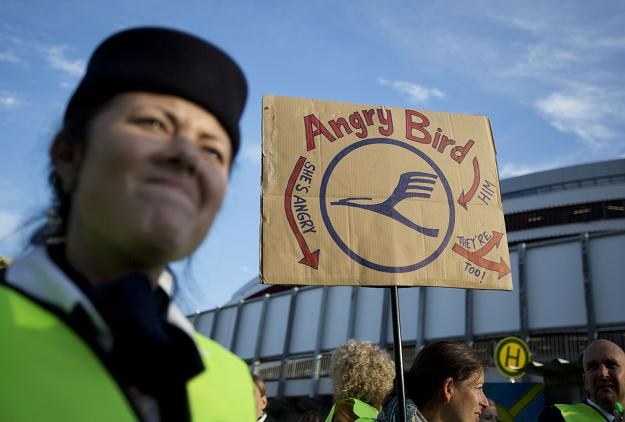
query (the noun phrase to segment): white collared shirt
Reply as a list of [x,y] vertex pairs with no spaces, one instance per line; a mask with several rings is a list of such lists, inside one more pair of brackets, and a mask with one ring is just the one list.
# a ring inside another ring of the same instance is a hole
[[[5,278],[7,284],[16,288],[36,299],[59,308],[65,313],[70,314],[76,306],[80,305],[85,311],[98,332],[98,341],[105,351],[111,351],[113,339],[108,325],[84,293],[50,258],[44,246],[39,246],[30,250],[24,255],[16,259],[7,269]],[[168,304],[167,320],[191,336],[195,331],[193,326],[173,303]],[[164,271],[159,280],[159,284],[168,294],[171,290],[171,275]]]
[[587,403],[601,413],[609,422],[613,422],[616,418],[613,414],[609,413],[604,409],[589,398],[587,398],[586,401]]

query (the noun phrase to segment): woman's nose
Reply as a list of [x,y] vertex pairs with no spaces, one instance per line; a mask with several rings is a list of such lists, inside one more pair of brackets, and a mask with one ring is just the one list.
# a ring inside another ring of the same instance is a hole
[[172,141],[170,148],[171,154],[168,159],[167,162],[175,168],[191,174],[195,173],[199,157],[198,156],[199,153],[192,138],[183,134],[177,134]]
[[484,408],[488,407],[489,405],[488,399],[487,398],[484,393],[485,392],[481,392],[481,397],[480,406]]

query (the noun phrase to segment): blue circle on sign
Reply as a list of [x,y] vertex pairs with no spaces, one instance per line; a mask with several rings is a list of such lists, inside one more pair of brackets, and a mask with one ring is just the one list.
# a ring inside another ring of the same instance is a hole
[[[373,138],[356,142],[350,145],[337,154],[326,168],[321,182],[320,193],[320,205],[323,221],[330,235],[340,249],[352,259],[364,266],[377,271],[391,273],[403,273],[417,270],[426,266],[436,259],[443,251],[451,239],[455,223],[455,209],[453,195],[447,179],[441,170],[433,160],[420,150],[408,144],[394,139],[382,138]],[[341,239],[334,227],[328,214],[326,203],[326,192],[328,183],[333,172],[342,159],[355,150],[376,144],[389,145],[406,149],[427,163],[435,172],[444,188],[449,209],[448,227],[442,241],[436,250],[422,260],[410,265],[402,266],[389,266],[369,261],[356,253]]]

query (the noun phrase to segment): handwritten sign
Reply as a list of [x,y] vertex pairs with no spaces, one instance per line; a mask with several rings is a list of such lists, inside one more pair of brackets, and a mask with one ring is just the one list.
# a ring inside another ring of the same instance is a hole
[[479,116],[269,96],[263,97],[263,170],[262,175],[261,280],[268,284],[309,285],[432,286],[511,290],[512,286],[494,143],[488,118]]

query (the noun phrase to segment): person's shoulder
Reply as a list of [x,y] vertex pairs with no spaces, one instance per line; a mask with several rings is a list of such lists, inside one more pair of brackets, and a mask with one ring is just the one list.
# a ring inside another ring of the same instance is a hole
[[204,371],[189,382],[190,400],[194,419],[202,419],[206,415],[211,415],[211,420],[246,421],[255,421],[254,394],[252,379],[247,364],[239,357],[215,341],[195,332],[193,337],[205,367]]
[[246,363],[238,356],[217,342],[197,332],[195,332],[193,336],[202,358],[206,362],[210,365],[211,362],[219,362],[219,365],[226,365],[234,369],[244,370],[246,373],[248,372]]
[[559,409],[554,405],[549,406],[545,407],[539,416],[538,422],[563,422],[565,421]]
[[339,422],[354,421],[358,419],[358,416],[354,412],[354,399],[348,399],[346,400],[341,400],[340,402],[336,403],[334,416],[332,420],[334,422]]
[[563,422],[566,420],[563,415],[561,409],[557,406],[568,408],[572,407],[578,409],[579,405],[591,407],[588,403],[584,402],[572,404],[571,405],[563,404],[555,404],[545,407],[541,413],[539,417],[539,422]]
[[240,388],[250,389],[253,393],[250,371],[246,362],[238,356],[217,342],[200,334],[195,331],[194,336],[195,342],[206,369],[205,373],[212,379],[224,385],[236,385]]

